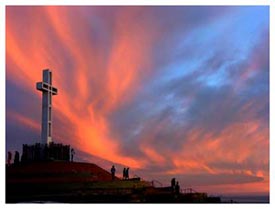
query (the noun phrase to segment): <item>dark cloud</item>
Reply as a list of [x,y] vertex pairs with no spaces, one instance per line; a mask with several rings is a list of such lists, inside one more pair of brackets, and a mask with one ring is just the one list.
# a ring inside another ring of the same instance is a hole
[[255,160],[249,159],[245,162],[241,163],[235,162],[231,162],[223,161],[221,158],[221,160],[214,162],[209,163],[209,166],[212,167],[219,169],[224,169],[224,170],[228,169],[237,170],[251,170],[251,171],[256,173],[254,173],[255,175],[258,170],[268,170],[269,168],[269,164],[260,161],[258,162],[253,161]]
[[[36,121],[40,121],[40,117],[41,115],[39,111],[40,109],[38,105],[36,105],[37,103],[42,102],[39,97],[35,94],[33,94],[33,91],[29,91],[26,89],[20,87],[16,81],[14,81],[6,80],[6,86],[7,84],[6,93],[6,110],[9,111],[14,111]],[[33,89],[37,88],[36,87],[34,83],[33,85]]]
[[[133,156],[146,157],[140,145],[144,140],[146,145],[154,150],[161,155],[164,153],[180,153],[191,130],[195,131],[200,130],[196,143],[204,140],[206,135],[210,133],[213,138],[219,136],[225,130],[233,124],[238,123],[246,123],[250,121],[261,121],[260,127],[268,128],[269,102],[269,93],[268,86],[269,72],[267,40],[265,35],[264,38],[259,38],[252,48],[252,52],[244,59],[239,59],[235,49],[230,46],[229,42],[224,45],[220,43],[213,47],[212,54],[206,54],[206,59],[202,60],[197,69],[188,72],[188,69],[181,69],[187,71],[186,75],[168,80],[144,84],[144,91],[140,92],[130,103],[125,104],[119,108],[110,117],[113,132],[115,132],[123,142],[121,148],[123,153]],[[248,163],[225,162],[221,159],[214,163],[212,162],[208,165],[215,169],[236,170],[246,169],[254,171],[268,169],[268,165],[261,166],[255,160]],[[150,166],[144,171],[149,173],[153,171],[160,172],[168,171],[174,167],[173,163],[169,159],[168,154],[168,160],[158,165],[148,159]],[[241,77],[251,65],[251,62],[255,61],[254,56],[259,52],[263,52],[257,58],[258,68],[252,77],[244,78]],[[217,85],[210,86],[206,81],[209,75],[214,75],[222,72],[221,81],[217,81]],[[243,182],[250,182],[263,180],[255,176],[256,177],[249,177],[241,175],[236,178]],[[198,179],[207,179],[212,182],[215,177],[221,181],[217,184],[225,183],[222,176],[208,176],[198,177]],[[239,182],[232,176],[225,175],[224,179],[230,179],[228,183]],[[187,58],[200,49],[192,48],[191,52]],[[237,81],[240,81],[243,85],[238,87]],[[194,183],[200,181],[193,179]],[[244,134],[249,130],[244,129]],[[204,79],[197,79],[204,76]],[[251,137],[248,133],[247,137]]]
[[[237,174],[195,174],[181,175],[177,177],[177,178],[183,187],[198,186],[204,186],[209,185],[209,182],[213,182],[213,185],[217,185],[236,184],[242,184],[254,182],[259,182],[263,181],[263,178],[255,176],[252,176],[244,174],[239,174],[235,173]],[[171,178],[173,177],[171,174]]]
[[[166,183],[171,176],[166,174],[174,170],[182,182],[192,185],[227,184],[238,184],[263,181],[262,177],[257,177],[258,170],[268,175],[268,159],[265,153],[268,146],[269,114],[269,33],[266,15],[254,15],[256,7],[159,7],[60,7],[56,9],[30,8],[23,11],[18,8],[8,10],[8,34],[18,34],[22,29],[22,34],[17,41],[23,49],[37,47],[46,51],[44,61],[60,67],[55,73],[60,89],[60,97],[64,99],[63,103],[57,100],[63,106],[54,108],[54,134],[58,142],[72,142],[79,154],[78,159],[90,160],[103,165],[107,170],[112,158],[120,169],[128,163],[122,160],[121,155],[134,159],[144,165],[141,169],[132,169],[136,174],[150,178],[157,176]],[[15,80],[14,76],[21,72],[12,53],[8,56],[6,92],[7,112],[15,113],[28,118],[35,122],[40,121],[40,96],[22,88],[23,84]],[[38,131],[18,123],[7,114],[7,149],[17,149],[26,138],[33,139],[37,137]],[[31,31],[41,34],[41,40],[34,42],[28,39]],[[120,153],[106,148],[106,142],[114,143]],[[246,175],[244,171],[251,171],[254,175]],[[218,174],[210,174],[210,170],[215,170]],[[256,24],[256,18],[264,23]],[[31,57],[31,51],[23,51]],[[91,146],[98,146],[101,152]],[[208,173],[195,174],[203,171]],[[21,25],[28,25],[27,29]]]

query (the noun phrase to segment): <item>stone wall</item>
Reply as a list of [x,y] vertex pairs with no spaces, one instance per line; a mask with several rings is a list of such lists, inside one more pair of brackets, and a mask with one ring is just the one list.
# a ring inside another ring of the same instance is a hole
[[37,143],[32,145],[23,144],[23,150],[21,160],[21,162],[25,162],[44,161],[53,160],[70,161],[70,145],[65,145],[58,143],[59,144],[56,143],[44,144]]

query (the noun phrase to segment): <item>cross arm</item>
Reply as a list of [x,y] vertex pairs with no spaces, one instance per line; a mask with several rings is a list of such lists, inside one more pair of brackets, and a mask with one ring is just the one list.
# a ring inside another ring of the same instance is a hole
[[58,91],[57,88],[56,88],[52,86],[47,83],[43,82],[37,82],[36,85],[36,89],[41,91],[50,92],[54,95],[57,95]]

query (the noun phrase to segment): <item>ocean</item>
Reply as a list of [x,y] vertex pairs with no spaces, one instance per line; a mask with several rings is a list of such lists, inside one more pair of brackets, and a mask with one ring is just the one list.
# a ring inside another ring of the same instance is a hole
[[227,202],[240,203],[269,203],[269,196],[267,195],[261,195],[255,196],[257,195],[249,196],[235,196],[231,195],[233,196],[221,196],[221,201],[224,202],[229,203]]

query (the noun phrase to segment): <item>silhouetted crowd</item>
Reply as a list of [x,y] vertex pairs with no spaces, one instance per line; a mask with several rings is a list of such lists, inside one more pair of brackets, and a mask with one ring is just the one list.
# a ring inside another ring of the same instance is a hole
[[[125,168],[123,168],[123,178],[121,179],[125,180],[129,179],[129,167]],[[112,165],[111,169],[110,172],[111,170],[112,180],[115,180],[115,177],[116,169],[114,165]]]
[[[20,155],[18,151],[15,151],[14,155],[14,159],[13,156],[13,155],[11,151],[8,151],[7,156],[7,166],[9,166],[12,164],[16,165],[20,163],[20,162],[25,163],[25,162],[40,161],[52,159],[53,160],[62,160],[69,161],[73,162],[75,153],[74,148],[68,149],[67,153],[68,157],[67,158],[61,157],[60,156],[55,158],[56,157],[51,158],[47,157],[41,157],[41,155],[43,151],[43,147],[41,148],[39,143],[36,143],[38,144],[27,146],[29,145],[23,145],[23,155],[22,153],[21,158],[20,160]],[[62,148],[71,148],[68,146],[61,146],[63,145],[59,146],[63,149],[56,149],[60,154],[65,153],[66,156],[66,152],[62,152],[65,150]],[[44,152],[48,151],[50,149],[45,149],[44,147]],[[52,144],[55,146],[61,144]],[[70,157],[69,155],[70,152]],[[13,159],[13,163],[12,162]]]
[[[18,151],[15,151],[14,159],[13,160],[13,164],[16,165],[20,163],[20,155]],[[13,157],[12,152],[8,151],[8,155],[7,164],[9,167],[12,163],[12,155]]]
[[[180,186],[178,180],[177,182],[175,178],[172,178],[171,181],[171,191],[176,195],[180,194]],[[124,166],[123,171],[123,176],[122,174],[123,178],[122,179],[124,180],[128,180],[129,178],[129,167],[125,168]],[[113,180],[115,180],[115,177],[116,169],[114,165],[112,165],[111,170],[110,168],[112,179]]]

